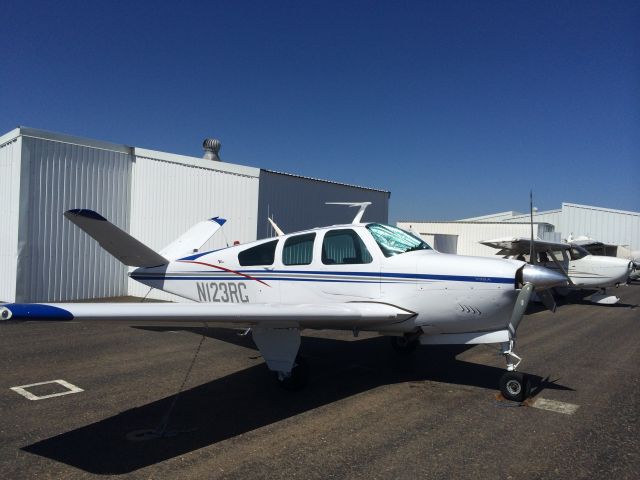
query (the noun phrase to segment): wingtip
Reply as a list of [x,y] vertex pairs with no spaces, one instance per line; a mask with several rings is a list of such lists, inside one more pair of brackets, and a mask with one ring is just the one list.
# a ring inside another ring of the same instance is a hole
[[225,224],[227,220],[223,218],[218,217],[214,217],[209,220],[216,222],[221,226]]
[[103,221],[107,221],[107,219],[98,213],[92,210],[88,209],[72,209],[64,212],[64,216],[68,218],[75,216],[79,216],[92,219]]
[[45,304],[5,304],[1,310],[2,320],[32,320],[45,321],[49,320],[56,321],[67,321],[75,319],[73,314],[65,309],[56,306]]

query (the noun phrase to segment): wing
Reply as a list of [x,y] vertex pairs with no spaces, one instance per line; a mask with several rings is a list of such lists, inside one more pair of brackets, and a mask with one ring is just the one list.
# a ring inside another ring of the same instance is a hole
[[413,317],[416,313],[391,305],[373,302],[355,302],[349,303],[284,305],[280,304],[231,304],[209,303],[72,303],[50,304],[6,304],[0,308],[0,320],[62,321],[79,320],[137,322],[222,322],[238,325],[255,325],[279,327],[295,327],[326,328],[347,326],[355,328],[400,322]]
[[[500,250],[499,255],[509,255],[530,254],[531,239],[521,238],[511,237],[513,238],[503,238],[478,242],[484,245]],[[567,243],[546,241],[535,239],[534,242],[534,250],[537,252],[567,250],[571,247]]]

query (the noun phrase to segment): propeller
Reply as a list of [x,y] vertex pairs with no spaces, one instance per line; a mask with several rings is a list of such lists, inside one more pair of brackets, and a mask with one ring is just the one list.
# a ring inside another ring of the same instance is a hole
[[556,309],[556,303],[552,293],[548,289],[544,289],[536,292],[538,296],[546,308],[551,311],[555,313]]
[[531,283],[526,283],[522,288],[517,298],[510,320],[508,327],[513,337],[514,337],[519,324],[522,319],[534,289],[534,285]]
[[[533,211],[533,207],[532,190],[530,190],[530,263],[535,266],[537,263],[537,252],[535,251],[534,240]],[[547,309],[553,312],[556,312],[556,302],[551,292],[547,289],[540,289],[535,292],[539,298]]]
[[532,265],[536,265],[536,254],[534,246],[534,239],[533,216],[533,209],[532,190],[530,190],[530,262]]

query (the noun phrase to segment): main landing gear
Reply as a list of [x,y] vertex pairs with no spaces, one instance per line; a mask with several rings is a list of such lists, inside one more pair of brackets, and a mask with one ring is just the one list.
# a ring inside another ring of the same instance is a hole
[[[515,341],[511,340],[502,344],[502,350],[501,352],[504,356],[507,363],[507,371],[500,377],[500,390],[504,398],[511,401],[520,402],[524,401],[529,395],[529,381],[527,377],[524,373],[515,371],[522,359],[513,352],[514,342]],[[513,360],[517,360],[514,365]]]
[[291,372],[287,373],[280,371],[274,372],[279,385],[285,390],[296,391],[303,389],[307,385],[309,377],[309,368],[307,362],[302,356],[298,355],[296,358]]
[[401,336],[394,336],[390,337],[391,341],[392,348],[398,353],[402,355],[407,355],[415,351],[419,344],[419,334],[405,334]]

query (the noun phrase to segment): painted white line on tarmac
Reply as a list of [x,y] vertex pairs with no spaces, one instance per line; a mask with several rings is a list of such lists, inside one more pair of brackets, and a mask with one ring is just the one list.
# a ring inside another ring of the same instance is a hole
[[[84,390],[64,380],[58,379],[59,380],[48,381],[13,387],[10,387],[10,389],[30,400],[39,400],[62,396],[65,395],[83,392]],[[40,396],[35,395],[27,390],[28,388],[43,385],[52,384],[56,383],[66,388],[66,391]]]
[[528,404],[528,406],[543,410],[570,415],[574,414],[579,407],[579,405],[568,403],[537,397],[532,403]]

